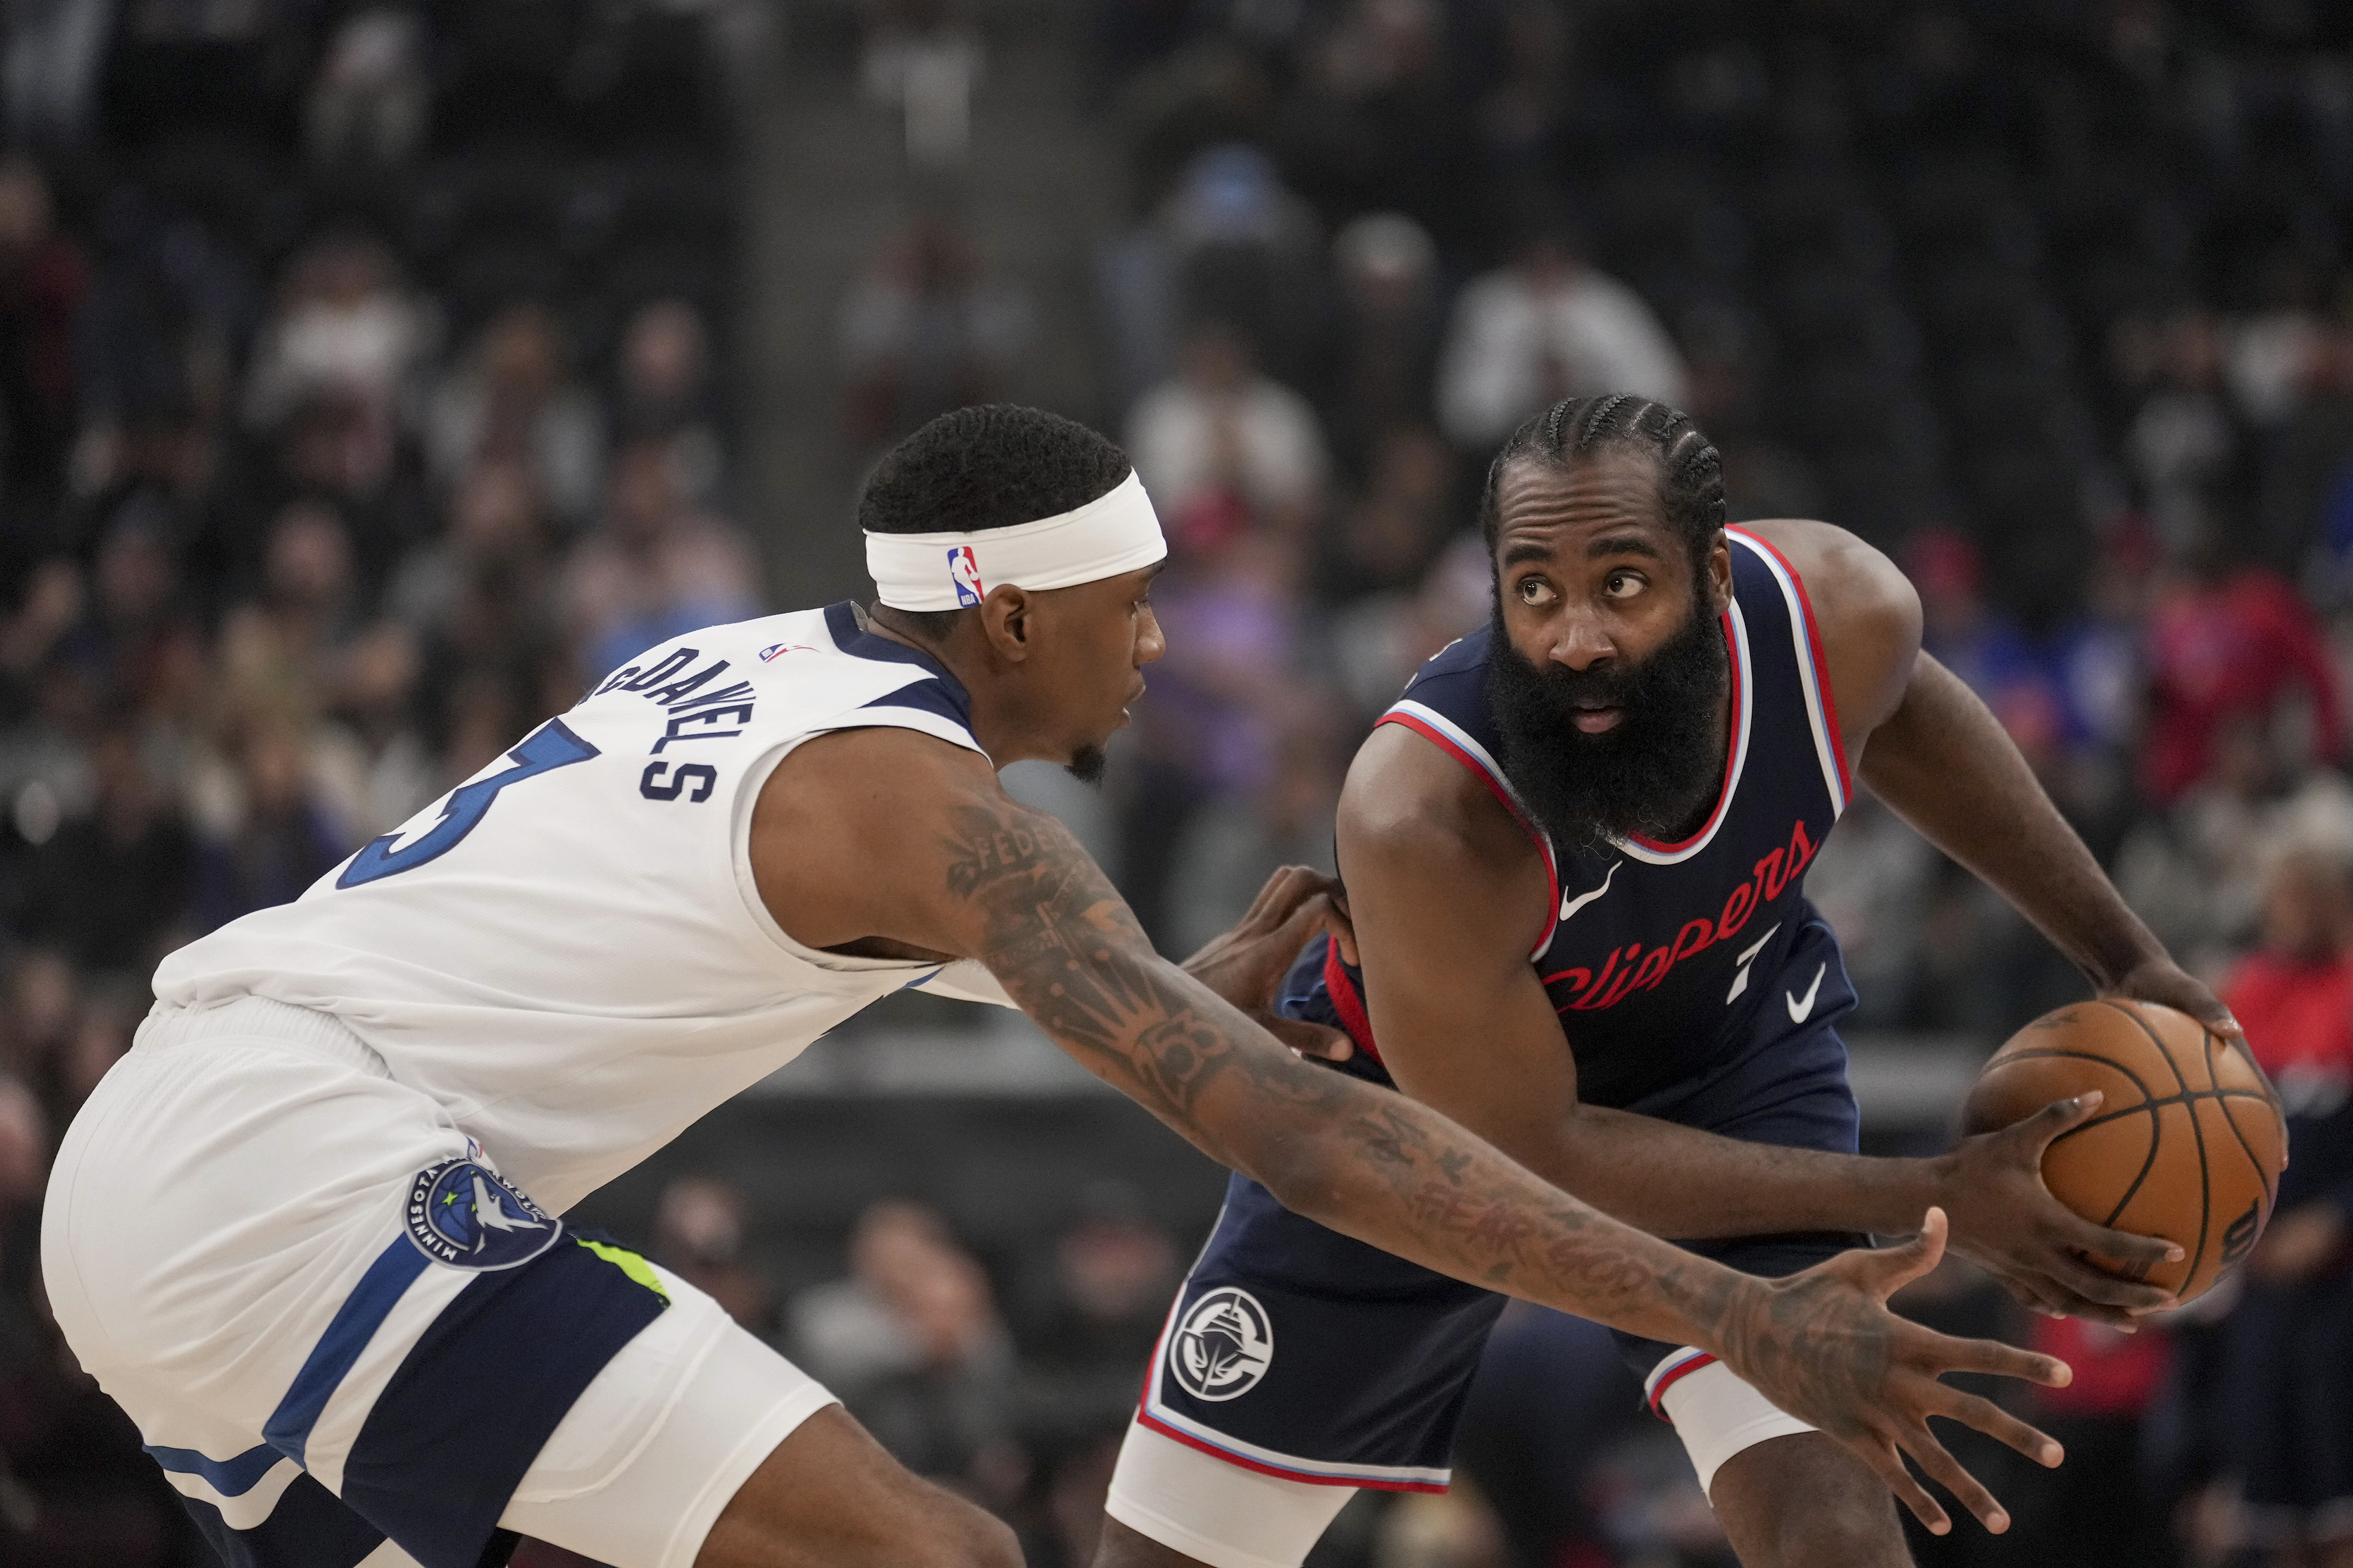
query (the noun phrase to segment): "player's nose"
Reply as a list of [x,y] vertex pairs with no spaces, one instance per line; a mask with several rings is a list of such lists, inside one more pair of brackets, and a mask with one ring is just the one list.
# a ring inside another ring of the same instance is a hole
[[1141,614],[1134,652],[1135,662],[1139,667],[1155,662],[1163,657],[1166,649],[1166,637],[1154,612],[1147,605]]
[[1572,612],[1564,617],[1557,629],[1548,655],[1553,662],[1581,672],[1615,655],[1614,645],[1595,616]]

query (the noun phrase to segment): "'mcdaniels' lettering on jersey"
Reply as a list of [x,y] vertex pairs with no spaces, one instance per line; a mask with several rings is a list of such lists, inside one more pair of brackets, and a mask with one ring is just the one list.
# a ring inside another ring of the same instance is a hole
[[[1721,795],[1704,824],[1679,844],[1639,837],[1572,849],[1550,843],[1500,767],[1501,741],[1484,691],[1493,630],[1472,633],[1429,661],[1380,721],[1412,728],[1472,771],[1529,834],[1552,881],[1550,904],[1529,953],[1578,1063],[1580,1096],[1596,1104],[1624,1104],[1662,1084],[1691,1077],[1745,1045],[1765,1006],[1781,1005],[1773,979],[1814,917],[1803,896],[1803,876],[1848,800],[1849,783],[1814,620],[1799,579],[1764,540],[1731,529],[1735,598],[1722,619],[1731,663],[1731,721]],[[1365,1019],[1359,978],[1331,954],[1322,977],[1335,1012],[1377,1056]]]
[[717,768],[707,763],[672,763],[660,758],[666,748],[681,742],[723,740],[740,736],[754,720],[755,688],[746,680],[718,684],[732,664],[719,658],[691,674],[682,673],[702,657],[700,649],[681,646],[649,667],[628,666],[608,677],[592,695],[618,690],[635,693],[656,704],[665,714],[665,731],[650,746],[651,759],[639,775],[638,793],[649,801],[698,804],[711,799],[717,784]]

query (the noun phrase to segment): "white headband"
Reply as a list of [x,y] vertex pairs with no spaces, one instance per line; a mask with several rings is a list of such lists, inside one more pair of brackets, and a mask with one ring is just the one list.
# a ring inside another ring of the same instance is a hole
[[867,564],[883,605],[909,611],[949,611],[978,605],[990,587],[1005,583],[1036,591],[1080,585],[1147,566],[1165,559],[1168,552],[1153,507],[1138,477],[1133,471],[1117,488],[1075,509],[1034,521],[996,530],[911,534],[864,532]]

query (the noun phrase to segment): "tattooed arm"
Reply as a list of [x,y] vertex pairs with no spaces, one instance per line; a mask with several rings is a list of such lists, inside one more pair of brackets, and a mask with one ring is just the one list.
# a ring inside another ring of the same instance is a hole
[[1303,1060],[1155,951],[1108,881],[1058,821],[1011,802],[980,758],[906,731],[860,730],[807,742],[771,775],[754,814],[751,858],[762,898],[783,928],[806,945],[878,954],[976,957],[1062,1049],[1224,1164],[1254,1177],[1293,1211],[1443,1273],[1651,1337],[1712,1350],[1783,1407],[1855,1447],[1933,1529],[1944,1515],[1902,1467],[1900,1447],[1996,1529],[2000,1509],[1927,1432],[1930,1412],[1975,1425],[2047,1463],[2056,1446],[1986,1402],[1936,1382],[1941,1372],[1967,1369],[2063,1383],[2060,1363],[1993,1343],[1948,1340],[1886,1313],[1886,1293],[1932,1265],[1943,1240],[1939,1214],[1911,1247],[1846,1257],[1783,1282],[1746,1278],[1613,1221],[1539,1179],[1424,1105]]

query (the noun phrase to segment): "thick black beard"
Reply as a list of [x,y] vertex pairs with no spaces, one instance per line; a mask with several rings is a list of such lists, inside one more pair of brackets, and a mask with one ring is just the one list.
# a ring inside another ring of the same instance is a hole
[[[1496,611],[1485,689],[1501,737],[1503,767],[1515,789],[1559,848],[1583,848],[1637,834],[1671,842],[1687,833],[1718,794],[1725,763],[1724,739],[1718,717],[1727,685],[1729,658],[1720,623],[1696,595],[1686,626],[1639,665],[1607,664],[1581,672],[1548,661],[1540,668],[1514,648]],[[1598,735],[1584,733],[1571,721],[1570,707],[1580,700],[1620,707],[1623,714],[1616,728]]]
[[1104,776],[1108,761],[1106,749],[1097,745],[1083,745],[1076,751],[1065,767],[1067,773],[1082,784],[1092,786],[1100,786]]

